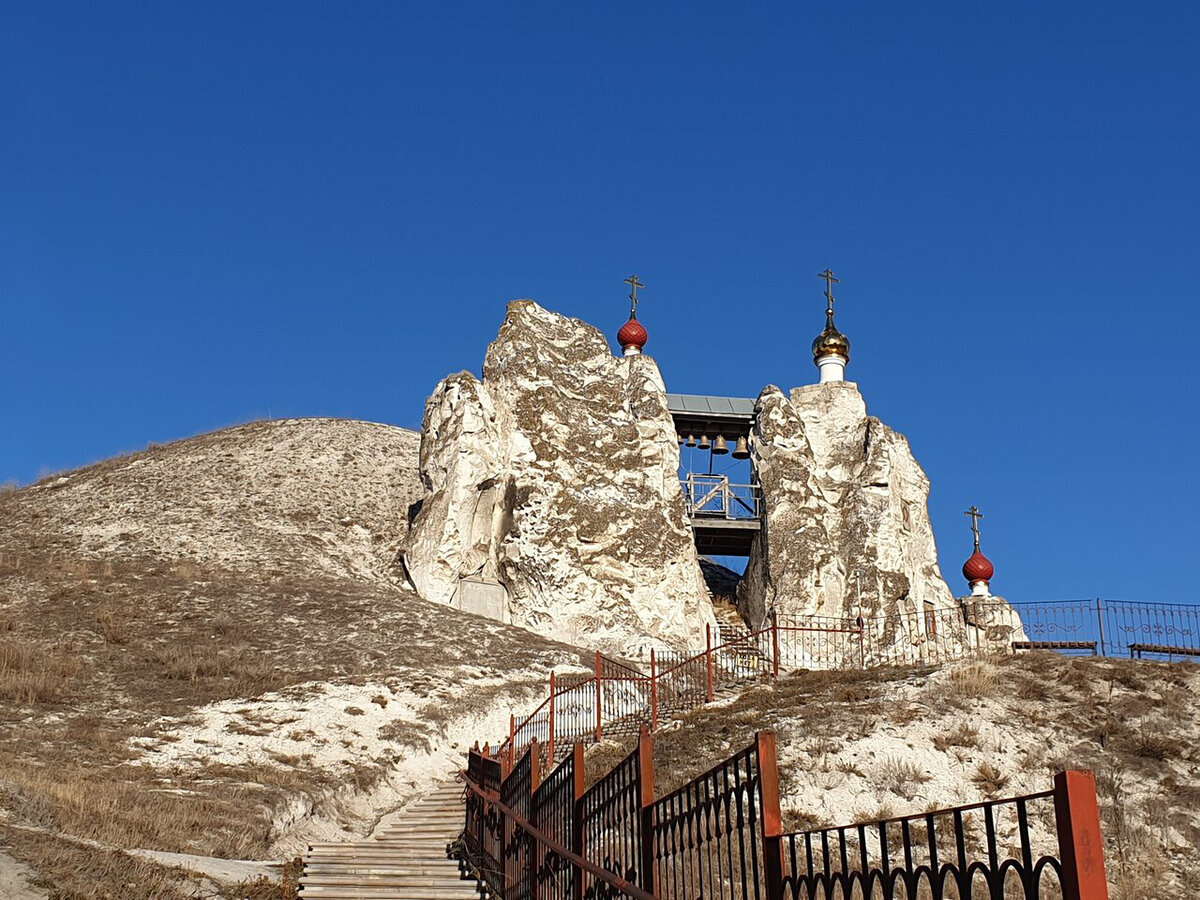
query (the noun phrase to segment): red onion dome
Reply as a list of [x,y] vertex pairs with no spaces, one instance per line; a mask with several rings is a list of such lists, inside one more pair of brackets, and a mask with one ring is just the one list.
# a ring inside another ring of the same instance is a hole
[[617,335],[619,343],[624,350],[632,346],[640,351],[648,341],[648,331],[632,316],[621,328]]
[[964,576],[969,583],[988,582],[992,579],[995,570],[991,561],[977,549],[973,554],[964,564],[962,570]]

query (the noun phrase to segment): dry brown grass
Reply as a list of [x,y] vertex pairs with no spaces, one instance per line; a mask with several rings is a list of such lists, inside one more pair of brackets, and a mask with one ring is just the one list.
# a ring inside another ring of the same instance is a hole
[[199,884],[191,874],[182,869],[170,868],[118,851],[92,847],[53,835],[0,825],[0,836],[11,854],[37,872],[34,884],[49,891],[53,900],[185,900],[195,897]]
[[983,795],[990,799],[996,799],[1002,794],[1010,782],[1010,778],[999,766],[985,760],[979,762],[970,780],[978,787]]
[[134,614],[132,607],[129,603],[117,600],[107,599],[98,604],[95,615],[95,620],[100,632],[106,641],[111,644],[125,644],[131,635],[129,626]]
[[976,701],[995,697],[1000,692],[1002,684],[993,665],[985,662],[973,662],[950,669],[948,695],[960,701]]
[[945,752],[951,747],[975,748],[979,746],[979,730],[965,721],[958,721],[953,728],[939,733],[932,738],[932,744],[938,751]]
[[873,770],[873,778],[880,787],[907,800],[912,800],[920,787],[930,780],[930,775],[913,763],[904,759],[886,758]]
[[66,694],[81,666],[80,661],[60,652],[29,642],[9,638],[0,642],[0,696],[16,706],[31,706],[40,702],[52,702]]

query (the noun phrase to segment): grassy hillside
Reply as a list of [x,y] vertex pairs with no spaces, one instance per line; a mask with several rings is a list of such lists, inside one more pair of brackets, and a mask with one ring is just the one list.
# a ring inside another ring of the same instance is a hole
[[416,487],[416,435],[400,429],[334,419],[253,424],[184,441],[59,476],[0,497],[0,850],[29,865],[56,897],[172,897],[196,878],[124,852],[134,849],[278,862],[296,853],[308,839],[360,835],[425,780],[448,771],[475,735],[504,733],[509,712],[535,703],[550,669],[582,662],[574,650],[514,629],[427,603],[401,587],[392,566]]

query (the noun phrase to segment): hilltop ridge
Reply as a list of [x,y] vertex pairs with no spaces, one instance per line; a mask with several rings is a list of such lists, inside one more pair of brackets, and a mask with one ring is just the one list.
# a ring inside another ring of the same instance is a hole
[[417,467],[420,435],[407,429],[355,420],[307,418],[258,421],[165,444],[43,479],[28,488],[0,495],[0,553],[33,553],[43,558],[60,553],[83,559],[116,560],[132,557],[171,561],[186,560],[227,569],[312,573],[395,580],[394,559],[407,528],[409,506],[422,496]]

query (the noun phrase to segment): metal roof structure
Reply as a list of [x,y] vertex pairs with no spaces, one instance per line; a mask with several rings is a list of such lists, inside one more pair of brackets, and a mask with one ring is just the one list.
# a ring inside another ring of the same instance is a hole
[[668,393],[667,397],[669,409],[673,416],[702,419],[726,419],[752,421],[755,403],[755,398],[727,397]]

